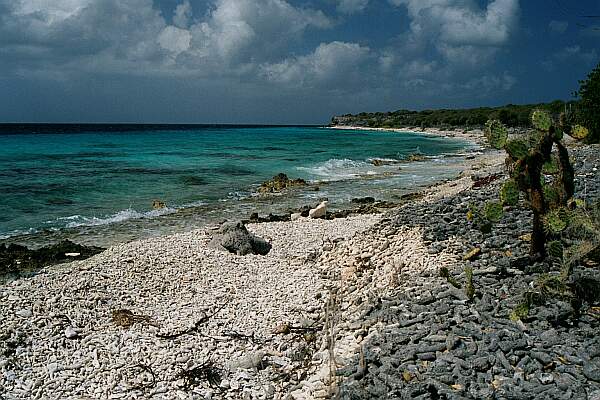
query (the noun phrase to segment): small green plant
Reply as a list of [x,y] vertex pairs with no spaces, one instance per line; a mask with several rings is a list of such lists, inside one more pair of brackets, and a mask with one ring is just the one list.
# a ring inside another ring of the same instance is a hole
[[466,283],[465,288],[465,292],[467,296],[470,300],[473,300],[475,295],[475,290],[473,282],[473,268],[469,266],[465,268],[465,277]]
[[520,194],[518,186],[514,180],[509,180],[504,183],[500,192],[500,199],[503,205],[514,206],[518,204]]
[[453,277],[451,275],[448,268],[446,267],[441,267],[440,270],[440,277],[445,278],[447,281],[449,283],[460,290],[461,286],[459,282]]

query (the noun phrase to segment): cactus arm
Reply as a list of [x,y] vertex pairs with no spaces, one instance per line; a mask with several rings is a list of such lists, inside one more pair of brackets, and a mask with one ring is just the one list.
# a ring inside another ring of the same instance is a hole
[[538,146],[526,159],[527,170],[526,172],[529,176],[529,197],[533,214],[532,238],[531,242],[530,253],[532,257],[540,256],[546,258],[546,241],[547,237],[543,223],[543,219],[548,209],[544,194],[541,178],[543,164],[550,156],[553,146],[554,130],[552,126],[548,131],[543,133]]
[[575,189],[574,178],[574,170],[572,165],[571,165],[568,152],[564,145],[559,141],[555,141],[557,148],[558,152],[559,164],[559,179],[562,183],[563,188],[564,192],[561,195],[561,203],[566,204],[567,200],[573,197]]

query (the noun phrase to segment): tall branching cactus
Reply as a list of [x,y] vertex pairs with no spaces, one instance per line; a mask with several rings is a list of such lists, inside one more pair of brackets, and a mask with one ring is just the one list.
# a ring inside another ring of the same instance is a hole
[[[500,199],[503,205],[516,205],[522,192],[529,204],[533,213],[533,220],[530,255],[534,257],[547,255],[546,242],[560,234],[567,226],[567,203],[574,195],[574,171],[570,161],[568,152],[562,140],[565,133],[577,140],[583,140],[588,134],[587,128],[577,125],[571,125],[569,115],[562,114],[558,123],[554,122],[549,114],[544,111],[538,110],[532,113],[532,123],[535,129],[528,137],[509,140],[507,129],[500,121],[491,120],[486,124],[485,135],[491,146],[497,149],[504,149],[507,153],[506,164],[511,178],[505,182],[500,192]],[[545,175],[553,175],[551,182],[546,183]],[[549,250],[553,253],[558,251],[554,243]]]

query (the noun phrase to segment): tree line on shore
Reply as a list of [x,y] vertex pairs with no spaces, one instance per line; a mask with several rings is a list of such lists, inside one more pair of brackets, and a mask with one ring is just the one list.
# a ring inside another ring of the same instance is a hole
[[403,109],[391,112],[378,112],[340,115],[332,118],[332,125],[359,126],[381,128],[405,128],[409,127],[450,129],[451,128],[461,128],[466,129],[483,127],[488,120],[497,120],[508,127],[531,127],[531,117],[534,111],[539,110],[547,112],[555,117],[562,113],[574,115],[578,122],[590,129],[589,142],[600,142],[600,63],[596,68],[592,70],[586,79],[579,82],[580,86],[579,90],[575,93],[576,99],[572,101],[557,100],[547,103],[517,105],[513,104],[497,107],[482,107],[466,109],[444,109],[416,111]]
[[531,113],[535,110],[542,109],[554,114],[558,114],[567,108],[572,108],[575,102],[566,102],[558,100],[549,103],[518,105],[511,104],[500,107],[483,107],[467,109],[445,109],[414,111],[404,109],[391,112],[377,112],[369,113],[363,112],[355,115],[349,114],[333,117],[332,123],[344,122],[344,125],[350,125],[389,128],[419,127],[423,128],[432,127],[442,128],[483,127],[488,120],[498,120],[507,126],[512,127],[528,126]]

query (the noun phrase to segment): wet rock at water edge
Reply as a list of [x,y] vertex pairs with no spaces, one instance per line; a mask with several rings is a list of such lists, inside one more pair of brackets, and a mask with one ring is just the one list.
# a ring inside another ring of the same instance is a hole
[[291,188],[298,187],[302,187],[307,185],[306,181],[302,179],[290,179],[285,173],[280,173],[269,180],[262,183],[258,190],[259,193],[272,193],[279,192],[286,189]]
[[0,275],[34,271],[47,266],[68,261],[81,260],[88,258],[105,250],[99,247],[81,245],[67,240],[37,249],[32,249],[16,244],[4,244],[0,245]]
[[163,209],[167,207],[166,203],[164,201],[158,200],[153,200],[152,204],[152,208],[155,210]]

